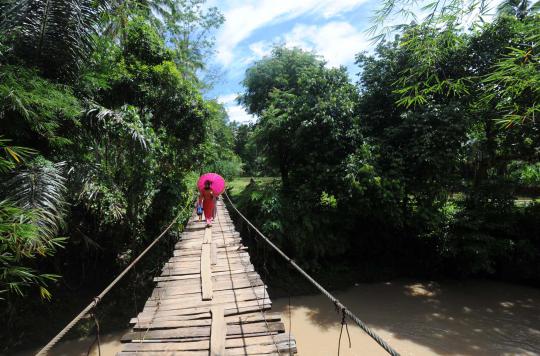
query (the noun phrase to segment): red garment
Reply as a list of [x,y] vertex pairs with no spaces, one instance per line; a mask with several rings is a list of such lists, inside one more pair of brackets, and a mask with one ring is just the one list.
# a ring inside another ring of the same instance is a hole
[[214,194],[212,190],[203,190],[199,198],[199,202],[200,204],[202,199],[202,202],[205,218],[208,223],[211,223],[213,217],[213,213],[215,206]]

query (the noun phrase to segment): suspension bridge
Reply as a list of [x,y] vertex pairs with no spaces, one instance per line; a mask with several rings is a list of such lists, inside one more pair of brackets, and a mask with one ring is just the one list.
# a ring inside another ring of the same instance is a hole
[[[154,278],[155,288],[145,304],[143,310],[130,320],[131,328],[122,338],[122,349],[117,356],[146,355],[166,356],[170,355],[213,356],[259,355],[264,356],[294,355],[298,352],[294,336],[286,330],[280,314],[271,311],[271,302],[266,286],[250,261],[248,250],[235,228],[228,211],[221,200],[217,204],[216,218],[212,227],[206,227],[205,222],[199,222],[193,212],[169,260],[164,264],[160,275]],[[234,205],[225,191],[225,196],[236,213],[251,227],[264,243],[269,245],[322,293],[333,302],[342,319],[342,333],[344,325],[347,331],[347,319],[356,324],[391,355],[400,355],[376,334],[344,305],[318,283],[256,228]],[[85,308],[45,346],[38,352],[38,356],[53,354],[50,350],[78,321],[90,314],[100,301],[116,284],[166,233],[175,224],[176,218],[156,239]],[[99,325],[96,320],[98,332],[97,340],[99,344]]]
[[132,319],[133,330],[122,337],[123,349],[119,356],[154,353],[176,355],[275,355],[296,353],[295,341],[286,332],[279,313],[268,313],[271,303],[263,281],[250,262],[250,257],[223,204],[218,201],[216,220],[211,228],[206,228],[204,222],[198,222],[195,215],[190,219],[181,239],[176,245],[173,255],[163,268],[162,275],[155,278],[157,285],[142,312]]

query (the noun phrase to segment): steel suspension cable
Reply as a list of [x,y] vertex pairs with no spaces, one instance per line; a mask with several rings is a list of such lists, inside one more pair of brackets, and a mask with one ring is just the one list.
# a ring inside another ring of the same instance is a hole
[[323,287],[289,257],[278,247],[263,234],[238,210],[228,195],[226,191],[223,192],[232,207],[247,224],[252,227],[257,234],[279,254],[312,284],[324,295],[333,302],[338,309],[345,315],[348,317],[356,324],[369,336],[381,346],[386,351],[393,356],[399,356],[401,355],[381,338],[368,326],[354,314],[334,296]]
[[154,245],[158,243],[163,236],[167,233],[185,211],[188,207],[192,206],[194,196],[191,195],[187,205],[180,211],[166,228],[153,240],[151,244],[136,257],[98,296],[93,299],[93,301],[89,304],[73,319],[55,336],[35,355],[37,356],[45,356],[55,344],[85,316],[91,310],[96,307],[101,300],[135,265]]

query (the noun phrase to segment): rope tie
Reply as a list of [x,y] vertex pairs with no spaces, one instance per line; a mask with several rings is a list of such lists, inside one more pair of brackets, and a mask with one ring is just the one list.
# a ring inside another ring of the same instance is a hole
[[338,343],[338,349],[337,356],[341,355],[340,354],[341,338],[342,338],[343,328],[345,326],[346,331],[348,338],[349,346],[349,350],[352,346],[351,339],[349,331],[348,326],[346,319],[345,309],[343,307],[341,310],[342,317],[341,321],[341,325]]
[[99,321],[97,317],[96,306],[99,301],[99,298],[95,297],[94,300],[95,304],[91,312],[90,311],[90,316],[93,318],[96,329],[96,337],[94,340],[90,345],[87,351],[87,356],[89,356],[92,349],[95,344],[97,343],[98,351],[98,356],[101,356],[100,341],[100,326]]

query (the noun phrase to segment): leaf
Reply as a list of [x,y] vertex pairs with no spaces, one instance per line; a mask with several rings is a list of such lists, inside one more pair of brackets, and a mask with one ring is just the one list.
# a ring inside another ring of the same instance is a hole
[[41,286],[39,288],[40,295],[42,299],[51,300],[52,295],[45,287]]
[[21,161],[21,160],[16,152],[14,151],[9,147],[5,147],[5,150],[14,158],[17,163],[20,163]]

